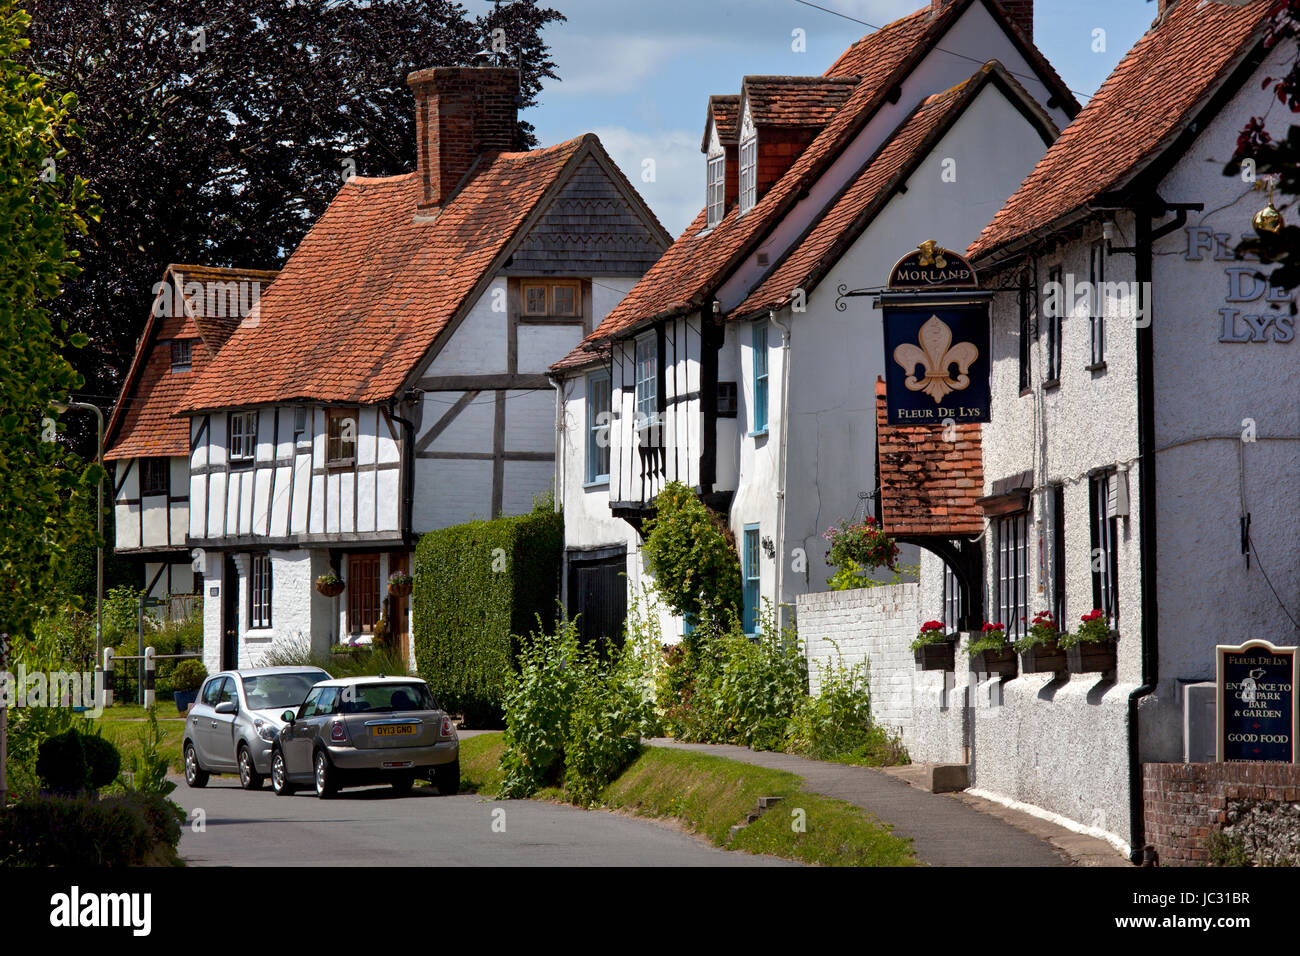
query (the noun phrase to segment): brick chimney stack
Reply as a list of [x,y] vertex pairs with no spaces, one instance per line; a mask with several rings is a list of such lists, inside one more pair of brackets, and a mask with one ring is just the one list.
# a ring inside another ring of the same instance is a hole
[[517,148],[517,99],[520,75],[516,69],[496,67],[438,67],[414,72],[406,78],[416,100],[417,167],[423,186],[422,211],[442,206],[461,182],[481,154],[494,151],[511,151]]

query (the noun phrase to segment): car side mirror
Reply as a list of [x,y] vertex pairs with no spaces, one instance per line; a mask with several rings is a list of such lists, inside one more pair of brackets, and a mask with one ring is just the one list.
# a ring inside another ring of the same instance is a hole
[[296,712],[291,709],[284,711],[281,716],[281,719],[286,722],[292,724],[296,718]]
[[232,701],[224,701],[217,704],[215,708],[215,714],[233,714],[237,712],[237,705]]

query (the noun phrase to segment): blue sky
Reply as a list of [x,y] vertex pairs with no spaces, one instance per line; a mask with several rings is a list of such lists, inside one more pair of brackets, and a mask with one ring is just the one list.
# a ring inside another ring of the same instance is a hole
[[[542,146],[594,131],[671,232],[676,236],[704,205],[704,161],[700,149],[708,94],[738,92],[744,74],[821,74],[845,48],[872,28],[790,0],[549,0],[569,20],[546,29],[561,80],[548,83],[537,106],[523,114],[536,127]],[[1144,0],[1036,0],[1035,41],[1083,103],[1155,18],[1155,3]],[[817,4],[879,26],[925,5],[929,0],[816,0]],[[807,52],[793,53],[791,38],[796,27],[805,31]],[[654,159],[655,182],[641,181],[642,163]],[[1096,30],[1104,30],[1105,51],[1093,51]]]

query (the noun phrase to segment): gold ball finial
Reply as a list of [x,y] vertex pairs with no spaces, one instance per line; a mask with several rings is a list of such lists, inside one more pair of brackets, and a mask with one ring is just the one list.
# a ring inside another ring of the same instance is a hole
[[1261,236],[1277,234],[1285,225],[1282,215],[1273,203],[1273,192],[1271,181],[1269,187],[1269,197],[1267,205],[1253,216],[1252,221],[1253,228]]

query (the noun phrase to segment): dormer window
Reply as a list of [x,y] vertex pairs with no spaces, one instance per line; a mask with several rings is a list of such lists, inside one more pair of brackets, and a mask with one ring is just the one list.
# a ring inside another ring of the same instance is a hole
[[709,158],[707,164],[707,227],[712,228],[722,221],[725,213],[725,172],[726,162],[725,153]]
[[192,340],[185,339],[171,341],[171,372],[189,372],[192,367]]
[[756,204],[757,188],[757,136],[751,136],[740,144],[739,184],[740,192],[740,213],[744,214]]

